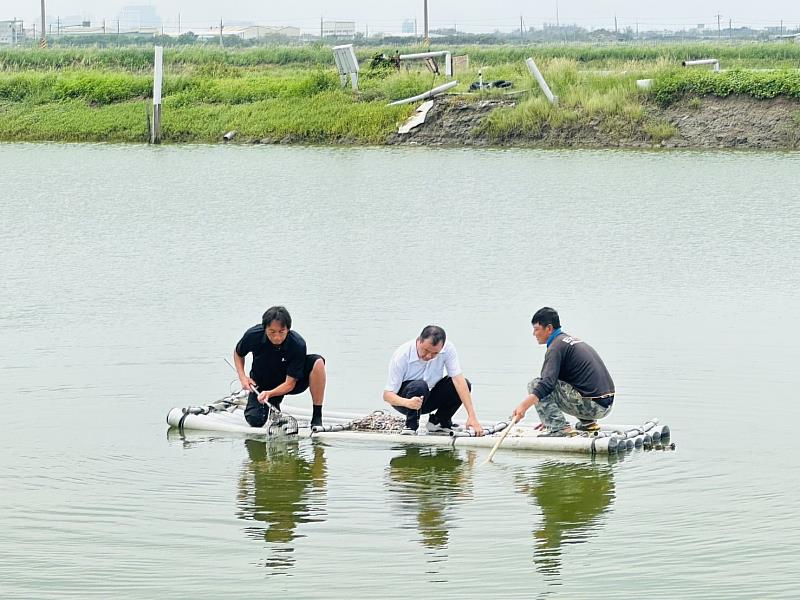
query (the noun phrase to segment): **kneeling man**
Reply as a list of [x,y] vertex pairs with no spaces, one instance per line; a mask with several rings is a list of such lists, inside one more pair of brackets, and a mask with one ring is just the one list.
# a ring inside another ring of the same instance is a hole
[[[300,334],[291,329],[292,319],[286,308],[282,306],[273,306],[264,313],[261,324],[255,325],[246,331],[236,347],[233,358],[242,388],[250,391],[245,412],[246,421],[253,427],[262,427],[268,419],[270,405],[278,410],[285,394],[298,395],[310,387],[313,409],[311,425],[322,425],[322,408],[326,381],[325,360],[321,355],[307,353],[306,342]],[[253,354],[250,376],[245,375],[245,358],[249,352]],[[258,394],[254,389],[256,385]]]
[[520,421],[531,406],[535,406],[545,430],[541,435],[552,437],[575,435],[575,430],[566,422],[563,412],[577,417],[576,429],[595,432],[601,428],[596,420],[605,417],[611,410],[614,401],[615,389],[611,376],[597,352],[585,342],[562,331],[558,314],[553,308],[545,307],[537,311],[532,318],[533,334],[539,344],[546,344],[547,348],[540,377],[532,380],[528,385],[529,396],[514,410],[514,415]]
[[430,325],[425,327],[417,338],[403,344],[394,353],[390,362],[388,380],[383,393],[384,400],[407,417],[403,435],[415,435],[419,425],[420,414],[431,413],[427,426],[428,431],[435,433],[451,433],[453,426],[452,417],[463,403],[468,415],[466,426],[472,428],[478,436],[484,433],[475,413],[470,392],[472,386],[462,373],[455,347],[446,338],[445,332],[441,327]]

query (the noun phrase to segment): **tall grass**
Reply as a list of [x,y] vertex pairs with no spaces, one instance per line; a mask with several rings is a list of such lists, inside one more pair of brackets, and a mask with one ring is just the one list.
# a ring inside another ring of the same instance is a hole
[[[724,43],[596,44],[576,44],[568,45],[542,44],[528,45],[435,47],[430,49],[447,49],[456,54],[468,54],[473,64],[487,66],[517,63],[532,55],[538,60],[562,58],[574,61],[581,65],[599,68],[626,63],[652,63],[660,61],[678,65],[683,60],[713,57],[722,60],[723,66],[760,67],[800,67],[800,45],[782,42],[732,44]],[[270,46],[242,49],[226,49],[215,47],[169,47],[164,52],[165,66],[184,67],[192,65],[225,65],[241,67],[286,66],[334,66],[334,59],[330,47],[315,44],[306,46]],[[151,48],[122,47],[116,48],[5,49],[0,51],[0,70],[32,69],[37,70],[61,69],[71,67],[141,71],[153,68],[153,52]],[[372,47],[355,48],[362,64],[376,53],[384,52],[389,55],[400,49],[400,53],[420,51],[422,47],[410,46],[405,48],[387,47],[383,49]]]

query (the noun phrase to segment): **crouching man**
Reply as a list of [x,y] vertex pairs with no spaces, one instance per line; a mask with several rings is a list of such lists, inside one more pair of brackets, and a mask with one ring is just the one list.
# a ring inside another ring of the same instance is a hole
[[402,435],[415,435],[419,426],[420,415],[430,413],[427,429],[432,433],[450,433],[455,426],[452,421],[453,414],[463,405],[468,415],[466,426],[473,429],[477,435],[483,435],[483,430],[476,416],[471,396],[471,383],[463,376],[454,344],[446,340],[446,333],[441,327],[430,325],[424,328],[418,337],[403,344],[394,353],[390,362],[388,380],[383,393],[383,399],[404,415],[406,420]]
[[615,391],[613,380],[597,352],[585,342],[562,331],[558,314],[553,308],[545,307],[537,311],[532,318],[533,334],[539,344],[546,344],[547,348],[540,377],[532,380],[528,385],[529,396],[514,410],[514,415],[520,421],[531,406],[535,407],[544,428],[542,435],[550,437],[574,436],[576,432],[567,422],[563,413],[577,417],[576,429],[586,431],[600,430],[597,420],[606,416],[613,406]]
[[[246,421],[253,427],[262,427],[268,419],[270,405],[278,409],[285,394],[295,395],[299,394],[310,388],[313,412],[311,426],[322,425],[322,409],[326,381],[325,360],[321,355],[307,353],[306,342],[300,334],[291,329],[292,321],[289,313],[284,306],[273,306],[264,313],[261,323],[248,329],[237,344],[233,357],[242,388],[250,391],[245,412]],[[251,352],[253,357],[249,378],[245,373],[245,358]]]

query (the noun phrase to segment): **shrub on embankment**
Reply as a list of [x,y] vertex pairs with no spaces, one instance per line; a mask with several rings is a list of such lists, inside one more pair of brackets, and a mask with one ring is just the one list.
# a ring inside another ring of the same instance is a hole
[[734,70],[716,73],[711,71],[691,70],[672,70],[659,74],[654,78],[652,90],[653,97],[662,106],[667,106],[688,95],[704,96],[709,95],[724,97],[731,95],[742,95],[762,99],[767,99],[781,96],[800,98],[800,72],[787,70],[766,72]]

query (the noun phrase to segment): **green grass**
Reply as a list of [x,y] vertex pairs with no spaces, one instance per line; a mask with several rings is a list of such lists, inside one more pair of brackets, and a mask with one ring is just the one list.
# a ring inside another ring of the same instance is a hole
[[780,95],[800,99],[800,71],[783,70],[764,72],[757,72],[734,70],[717,73],[704,70],[685,70],[670,70],[660,74],[655,78],[652,92],[655,99],[661,106],[667,106],[688,95],[704,96],[709,95],[724,97],[734,94],[750,96],[761,99],[773,98]]
[[[456,54],[469,54],[472,65],[491,66],[518,63],[531,55],[539,60],[562,58],[595,68],[617,67],[621,64],[653,63],[659,61],[679,64],[683,60],[713,57],[722,60],[722,67],[800,67],[800,45],[784,42],[744,43],[667,43],[655,44],[633,43],[608,44],[532,45],[434,47],[430,49],[447,49]],[[334,66],[330,47],[314,44],[305,46],[268,46],[244,49],[223,49],[213,46],[167,47],[164,53],[165,65],[183,67],[190,65],[224,65],[236,67],[261,67],[267,65],[292,66]],[[89,48],[25,49],[0,49],[0,70],[23,69],[49,70],[72,67],[106,69],[145,70],[152,68],[153,50],[145,47]],[[392,54],[399,49],[401,53],[421,51],[424,47],[411,46],[400,48],[356,47],[359,61],[365,61],[378,52]]]
[[[470,54],[471,70],[457,74],[460,84],[454,91],[464,94],[481,70],[485,81],[504,79],[513,81],[517,106],[495,110],[476,130],[496,142],[519,137],[539,137],[552,130],[577,133],[587,126],[606,133],[611,142],[625,138],[658,142],[675,135],[674,127],[652,114],[654,106],[667,106],[685,97],[742,94],[759,98],[800,97],[800,71],[788,69],[759,72],[734,69],[717,74],[707,70],[675,68],[679,60],[712,56],[730,62],[800,65],[800,45],[775,44],[707,45],[675,45],[561,46],[500,46],[451,49]],[[358,95],[342,89],[329,48],[320,46],[279,46],[237,50],[197,47],[165,49],[164,141],[216,141],[225,132],[236,128],[239,140],[288,138],[294,141],[380,143],[413,111],[415,106],[387,107],[389,101],[415,95],[445,81],[418,66],[409,70],[371,71],[366,65],[376,48],[358,50],[363,66]],[[145,48],[81,49],[0,50],[0,139],[140,141],[146,139],[145,103],[152,90],[152,50]],[[522,60],[532,54],[560,101],[552,107],[541,94]],[[466,102],[505,95],[504,90],[468,94]],[[653,89],[644,93],[634,84],[638,78],[653,78]]]

